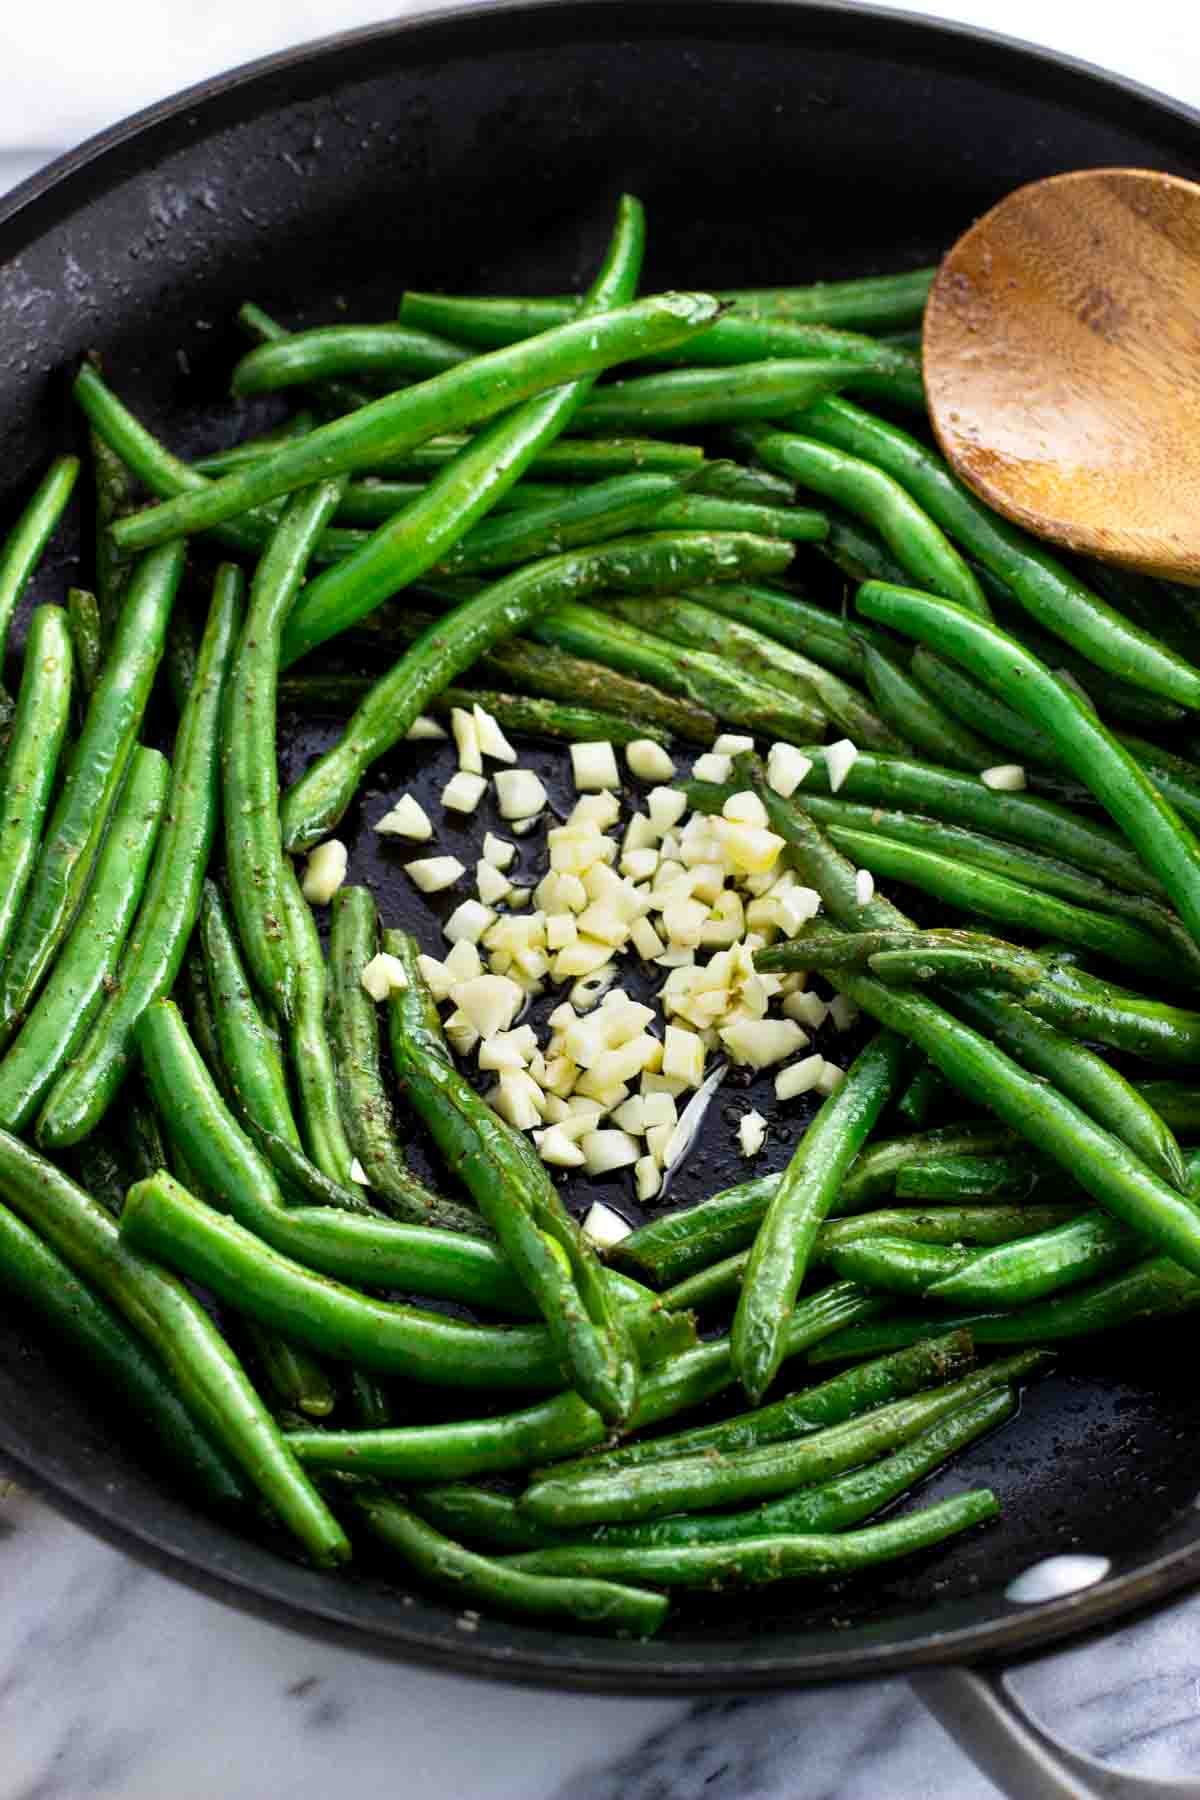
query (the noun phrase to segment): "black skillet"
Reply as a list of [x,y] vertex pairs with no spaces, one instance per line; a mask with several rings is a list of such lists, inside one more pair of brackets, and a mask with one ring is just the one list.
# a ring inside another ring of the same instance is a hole
[[[888,12],[751,0],[568,0],[568,4],[492,7],[366,30],[262,61],[153,108],[61,160],[0,205],[0,481],[16,502],[50,454],[74,439],[64,375],[83,351],[99,347],[114,385],[184,450],[229,441],[232,412],[221,396],[238,340],[229,320],[248,296],[294,319],[336,317],[339,297],[350,296],[357,315],[386,317],[403,285],[556,292],[587,277],[622,187],[645,199],[651,223],[647,285],[754,284],[902,268],[935,258],[970,220],[1015,185],[1085,165],[1148,165],[1200,179],[1200,119],[1187,109],[1080,66],[1008,42]],[[693,1608],[656,1644],[616,1644],[483,1619],[468,1635],[450,1608],[403,1591],[380,1571],[333,1580],[200,1514],[141,1462],[114,1422],[15,1318],[0,1320],[0,1451],[16,1475],[103,1536],[202,1589],[293,1626],[403,1658],[532,1683],[641,1694],[760,1688],[1007,1656],[1101,1625],[1193,1581],[1200,1568],[1200,1412],[1191,1323],[1092,1344],[1027,1399],[1022,1418],[930,1487],[934,1494],[990,1480],[1004,1501],[1004,1523],[940,1554],[866,1581]],[[1111,1557],[1112,1575],[1094,1588],[1032,1609],[1005,1601],[1005,1583],[1039,1558],[1070,1547]],[[416,920],[411,894],[355,820],[355,872],[379,886],[386,916]],[[717,1105],[680,1197],[715,1186],[731,1166],[728,1125]],[[948,1688],[942,1676],[936,1701],[989,1712],[973,1743],[1011,1738],[980,1684]],[[1022,1794],[1084,1792],[1072,1776],[1015,1775],[992,1756],[991,1771]],[[443,778],[407,753],[383,765],[371,791]],[[55,595],[74,565],[70,548],[40,586]],[[288,743],[297,765],[318,741],[311,732]],[[787,1126],[771,1143],[776,1162],[787,1158]]]

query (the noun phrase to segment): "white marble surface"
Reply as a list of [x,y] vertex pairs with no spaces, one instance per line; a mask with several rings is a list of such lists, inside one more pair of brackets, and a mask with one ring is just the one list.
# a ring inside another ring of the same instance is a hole
[[[872,1800],[885,1793],[907,1800],[983,1800],[996,1790],[970,1767],[900,1680],[754,1701],[724,1700],[699,1704],[538,1695],[414,1671],[317,1644],[224,1608],[138,1566],[14,1488],[0,1502],[0,1800],[320,1800],[336,1789],[366,1800],[422,1795],[435,1800]],[[290,42],[422,7],[329,0],[245,0],[237,7],[176,0],[111,0],[103,7],[53,0],[0,30],[0,191],[64,147],[185,83]],[[1200,1793],[1200,1597],[1086,1649],[1049,1658],[1020,1677],[1021,1692],[1074,1743],[1119,1766],[1189,1780],[1189,1792]],[[1136,9],[1063,0],[949,0],[925,10],[1026,37],[1116,69],[1195,103],[1200,100],[1200,33],[1184,0],[1141,0]]]

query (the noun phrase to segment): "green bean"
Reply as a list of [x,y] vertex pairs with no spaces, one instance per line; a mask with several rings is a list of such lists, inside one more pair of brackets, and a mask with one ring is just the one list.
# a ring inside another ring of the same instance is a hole
[[224,450],[193,458],[190,466],[198,473],[208,476],[216,476],[255,460],[279,443],[306,434],[317,423],[315,413],[300,409],[276,429],[243,441]]
[[886,988],[874,980],[838,972],[830,980],[885,1026],[910,1038],[962,1093],[990,1109],[1061,1167],[1108,1211],[1186,1267],[1200,1270],[1200,1213],[1113,1135],[1045,1082],[1031,1076],[998,1047],[930,1001],[915,994]]
[[957,1203],[968,1200],[1023,1199],[1044,1181],[1048,1170],[1043,1159],[1028,1151],[1014,1150],[982,1156],[951,1156],[927,1160],[898,1171],[895,1186],[896,1199]]
[[383,1081],[377,1004],[362,987],[362,971],[378,950],[378,921],[375,903],[368,888],[343,886],[334,897],[330,946],[330,1031],[342,1117],[353,1150],[361,1162],[371,1187],[397,1218],[454,1229],[468,1229],[473,1215],[426,1187],[410,1173],[398,1149],[389,1099]]
[[1133,1084],[1141,1099],[1151,1107],[1164,1124],[1173,1132],[1193,1136],[1200,1130],[1200,1089],[1191,1084],[1168,1079],[1138,1080]]
[[78,1052],[49,1093],[37,1124],[38,1141],[51,1147],[75,1143],[94,1129],[113,1101],[134,1056],[136,1023],[147,1005],[172,989],[199,911],[203,877],[217,829],[219,733],[224,692],[240,624],[243,585],[240,573],[230,564],[218,570],[194,684],[177,732],[168,806],[143,895],[119,965],[117,983],[100,1010]]
[[833,1534],[769,1535],[739,1538],[733,1545],[694,1545],[681,1548],[621,1548],[597,1543],[535,1551],[505,1560],[505,1567],[529,1574],[606,1578],[637,1569],[641,1578],[662,1585],[715,1589],[759,1584],[802,1577],[824,1577],[846,1574],[926,1549],[1000,1515],[999,1505],[990,1489],[977,1489],[881,1524]]
[[[841,968],[869,968],[885,977],[894,970],[903,983],[949,978],[957,984],[1011,987],[1019,994],[1038,984],[1045,976],[1045,963],[1032,952],[980,933],[968,931],[879,929],[852,933],[816,931],[757,952],[757,965],[764,973]],[[700,786],[688,783],[689,793]]]
[[941,765],[979,772],[992,764],[995,754],[986,742],[938,704],[937,700],[910,678],[900,661],[872,645],[862,646],[862,673],[871,698],[903,748],[906,743]]
[[804,720],[815,720],[814,731],[822,730],[826,717],[814,698],[791,690],[786,693],[730,664],[719,654],[695,650],[681,657],[676,646],[645,631],[630,627],[604,608],[562,602],[527,628],[528,636],[554,650],[609,664],[621,674],[634,676],[680,696],[729,724],[740,725],[764,736],[796,742],[804,735]]
[[874,332],[920,321],[936,268],[926,267],[898,274],[816,283],[798,287],[719,290],[718,297],[730,303],[736,313],[818,323]]
[[[340,1469],[410,1482],[447,1480],[524,1469],[604,1445],[611,1433],[603,1418],[571,1390],[504,1416],[424,1426],[397,1427],[383,1432],[293,1432],[288,1439],[303,1465],[315,1468]],[[728,1338],[705,1344],[644,1374],[629,1430],[639,1430],[680,1414],[729,1387],[733,1380]],[[849,1284],[838,1284],[798,1303],[788,1327],[788,1355],[798,1355],[845,1324],[874,1316],[882,1304]]]
[[384,948],[403,960],[409,984],[390,996],[389,1019],[392,1058],[401,1091],[428,1127],[448,1165],[471,1194],[509,1262],[545,1320],[561,1362],[580,1394],[611,1422],[626,1422],[637,1398],[637,1364],[593,1250],[567,1209],[533,1147],[484,1103],[454,1066],[442,1038],[427,1025],[431,1004],[418,969],[415,942],[400,932],[387,932]]
[[1185,935],[1177,919],[1153,899],[1113,888],[1110,883],[1065,860],[1023,848],[976,831],[928,818],[919,813],[887,810],[831,796],[804,793],[797,797],[804,810],[820,823],[857,828],[925,848],[1083,905],[1137,919],[1182,948]]
[[[413,481],[392,481],[371,477],[355,482],[348,482],[343,492],[336,517],[340,526],[378,525],[390,519],[426,491],[428,483]],[[527,484],[521,482],[496,504],[498,510],[521,495]]]
[[293,1013],[287,1033],[289,1055],[299,1099],[303,1136],[311,1159],[328,1178],[347,1188],[353,1181],[353,1156],[338,1109],[336,1074],[326,1020],[328,976],[316,924],[289,862],[281,857],[279,889],[281,922],[288,941],[295,982]]
[[359,1426],[364,1429],[384,1429],[391,1425],[393,1411],[387,1390],[380,1379],[361,1370],[351,1369],[348,1375],[347,1386],[351,1408]]
[[[443,717],[456,708],[470,711],[477,705],[492,715],[503,730],[579,742],[610,741],[621,745],[647,739],[666,745],[672,740],[670,732],[646,720],[572,704],[495,691],[449,687],[430,703],[429,712]],[[280,683],[280,704],[343,713],[353,710],[372,686],[369,676],[293,676]]]
[[805,357],[746,363],[737,368],[687,368],[622,380],[599,388],[582,408],[578,422],[579,430],[672,432],[773,418],[853,383],[862,363],[834,358]]
[[1146,999],[1112,983],[1098,981],[1081,970],[1058,962],[1047,966],[1041,985],[1022,996],[1025,1007],[1064,1033],[1107,1045],[1132,1056],[1160,1063],[1190,1065],[1200,1061],[1200,1012]]
[[895,1112],[911,1130],[919,1130],[927,1124],[930,1118],[946,1100],[949,1090],[944,1078],[931,1064],[926,1063],[918,1070],[897,1102]]
[[980,992],[960,996],[952,1003],[972,1023],[984,1030],[988,1037],[1034,1073],[1051,1082],[1170,1184],[1186,1192],[1187,1178],[1184,1162],[1173,1133],[1146,1098],[1094,1051],[1072,1039],[999,994]]
[[135,743],[161,654],[167,621],[183,565],[183,546],[169,545],[140,561],[133,572],[109,655],[89,707],[81,734],[69,759],[63,785],[50,819],[30,886],[30,899],[13,934],[0,992],[0,1034],[12,1032],[57,953],[78,909]]
[[113,545],[109,532],[112,522],[133,507],[132,482],[126,465],[93,428],[88,434],[93,483],[94,515],[94,569],[96,596],[101,618],[102,642],[106,650],[111,639],[130,570],[129,562]]
[[1168,1257],[1152,1257],[1090,1286],[1007,1312],[984,1312],[945,1317],[928,1313],[912,1317],[897,1314],[834,1334],[809,1354],[812,1364],[855,1359],[903,1347],[951,1324],[969,1329],[979,1345],[1007,1346],[1022,1344],[1041,1345],[1083,1337],[1146,1320],[1174,1317],[1200,1306],[1200,1285],[1195,1276]]
[[[378,530],[340,566],[317,578],[301,598],[289,623],[282,652],[285,665],[357,620],[446,556],[456,543],[525,472],[534,458],[569,424],[590,392],[592,369],[580,369],[580,378],[529,399],[511,416],[503,417],[463,448],[460,455],[435,475],[424,494]],[[644,216],[638,201],[623,197],[607,257],[582,307],[580,323],[607,313],[607,308],[633,300],[641,268],[645,231]],[[372,412],[369,407],[360,414],[360,428]],[[601,340],[597,332],[590,345],[594,351]]]
[[1021,608],[1013,604],[1007,588],[997,585],[996,611],[999,622],[1017,636],[1030,652],[1038,657],[1057,673],[1066,672],[1074,678],[1102,715],[1116,721],[1156,729],[1178,723],[1187,717],[1187,709],[1180,704],[1138,687],[1102,669],[1057,637],[1039,630]]
[[135,748],[107,837],[102,846],[84,902],[46,984],[0,1064],[0,1125],[18,1131],[30,1122],[55,1079],[79,1045],[115,982],[116,967],[144,887],[167,797],[170,767],[157,750]]
[[[1136,855],[1110,828],[1046,798],[989,789],[977,780],[954,771],[904,759],[862,753],[852,765],[838,790],[839,802],[861,802],[873,808],[905,809],[1019,843],[1082,866],[1124,891],[1161,895],[1162,888]],[[813,763],[802,788],[792,796],[792,805],[822,817],[808,802],[830,795],[828,772],[821,747],[805,747]]]
[[831,823],[827,828],[829,839],[859,867],[865,867],[877,878],[904,883],[944,901],[956,909],[1049,935],[1062,942],[1093,952],[1161,981],[1179,973],[1178,959],[1166,944],[1135,922],[1073,904],[1043,891],[1034,893],[1020,883],[915,844]]
[[[355,383],[330,378],[315,384],[312,395],[313,404],[322,417],[334,416],[354,410],[374,397],[369,390]],[[281,344],[292,336],[291,332],[255,303],[247,302],[238,309],[237,322],[246,334],[260,344]],[[306,429],[313,429],[311,422]]]
[[857,604],[866,615],[931,643],[981,678],[1001,697],[1011,701],[1025,717],[1043,725],[1054,739],[1066,767],[1089,787],[1166,889],[1193,938],[1200,934],[1200,845],[1135,762],[1079,698],[1005,632],[931,597],[877,583],[867,583],[858,591]]
[[555,1478],[630,1468],[703,1452],[726,1455],[815,1432],[867,1413],[874,1407],[944,1384],[968,1372],[974,1365],[974,1347],[968,1333],[951,1333],[926,1341],[897,1355],[863,1364],[817,1386],[802,1389],[773,1404],[720,1421],[625,1445],[554,1466]]
[[149,1442],[207,1503],[226,1508],[243,1503],[250,1495],[246,1482],[187,1407],[158,1362],[104,1300],[39,1233],[32,1223],[0,1204],[0,1290],[60,1342],[85,1377],[95,1374],[121,1406],[124,1419],[139,1432],[139,1451]]
[[617,601],[610,611],[630,625],[639,626],[685,648],[710,652],[743,669],[751,677],[788,692],[810,696],[840,730],[857,742],[883,750],[903,748],[902,743],[867,704],[860,692],[810,659],[730,617],[723,616],[692,600],[659,597],[654,599]]
[[12,939],[24,912],[26,895],[35,866],[70,715],[73,680],[73,659],[67,615],[56,606],[40,606],[32,613],[17,704],[3,772],[0,800],[0,958]]
[[[590,1540],[608,1546],[655,1548],[725,1543],[765,1535],[843,1531],[891,1503],[969,1444],[1013,1418],[1018,1406],[1012,1389],[996,1389],[963,1406],[878,1462],[742,1512],[675,1517],[636,1524],[596,1526]],[[532,1522],[513,1499],[488,1489],[451,1484],[416,1489],[411,1504],[441,1529],[509,1552],[560,1545],[573,1541],[569,1534]]]
[[95,595],[89,591],[78,587],[70,587],[67,596],[67,612],[71,642],[83,692],[88,697],[94,689],[103,659],[104,649],[100,611]]
[[986,600],[969,567],[936,524],[899,483],[871,463],[777,426],[741,426],[734,432],[734,442],[774,470],[859,515],[875,528],[913,580],[987,618],[991,617]]
[[[951,1245],[1004,1243],[1066,1222],[1079,1214],[1081,1206],[988,1204],[979,1206],[939,1206],[933,1213],[904,1208],[889,1208],[824,1224],[816,1234],[811,1261],[815,1265],[825,1265],[836,1249],[882,1236],[902,1238],[913,1242]],[[744,1250],[701,1269],[661,1292],[662,1306],[671,1309],[702,1309],[738,1293],[751,1252]]]
[[2,662],[13,616],[21,596],[64,512],[79,473],[79,460],[73,456],[62,456],[53,462],[0,547],[0,658]]
[[393,1499],[379,1493],[355,1491],[350,1499],[356,1516],[378,1544],[395,1553],[433,1585],[451,1591],[458,1605],[469,1602],[521,1617],[564,1622],[642,1638],[652,1636],[665,1619],[668,1603],[665,1597],[646,1589],[586,1578],[558,1578],[525,1573],[454,1544]]
[[856,583],[869,579],[879,579],[903,584],[907,578],[902,565],[874,531],[859,520],[829,506],[829,532],[816,548],[838,569]]
[[843,1278],[852,1279],[866,1289],[922,1297],[939,1280],[956,1273],[971,1261],[971,1253],[963,1249],[916,1243],[906,1239],[881,1236],[850,1243],[835,1250],[830,1259],[834,1271]]
[[[181,1283],[126,1247],[110,1217],[60,1171],[7,1133],[0,1133],[0,1175],[7,1204],[34,1227],[86,1282],[93,1283],[161,1359],[189,1411],[242,1469],[316,1561],[327,1564],[344,1560],[349,1549],[345,1536],[283,1441],[231,1351],[202,1308]],[[162,1174],[157,1182],[180,1193],[171,1177]]]
[[227,521],[263,502],[323,479],[374,466],[424,441],[436,431],[457,428],[491,418],[538,393],[692,337],[714,318],[718,304],[706,295],[677,293],[655,297],[576,319],[530,343],[476,357],[441,374],[381,398],[272,451],[260,461],[226,475],[206,486],[117,521],[112,532],[121,549],[138,549]]
[[290,332],[279,340],[261,345],[243,355],[232,373],[231,390],[239,398],[301,385],[311,385],[346,375],[427,377],[455,367],[472,354],[462,347],[428,333],[395,324],[371,325],[347,324]]
[[755,584],[731,583],[692,591],[685,596],[726,617],[736,620],[778,642],[805,654],[824,667],[850,680],[862,680],[862,642],[884,639],[870,627],[851,626],[838,615],[797,595]]
[[784,1325],[805,1274],[815,1235],[854,1159],[908,1070],[903,1040],[881,1032],[857,1058],[839,1087],[825,1100],[805,1132],[770,1203],[756,1236],[731,1332],[735,1370],[753,1404],[758,1405],[782,1361]]
[[[1018,1307],[1135,1262],[1143,1248],[1137,1235],[1100,1212],[1091,1211],[1066,1224],[1010,1245],[968,1255],[961,1267],[928,1284],[926,1296],[948,1304]],[[846,1271],[850,1278],[862,1280],[862,1272]]]
[[[782,1177],[776,1173],[743,1183],[690,1207],[662,1215],[624,1238],[612,1252],[614,1259],[658,1284],[676,1282],[752,1241]],[[897,1170],[918,1158],[1006,1149],[1020,1140],[1016,1133],[990,1122],[949,1126],[918,1135],[885,1140],[862,1152],[852,1167],[832,1210],[839,1215],[856,1211],[893,1192]]]
[[[586,439],[564,438],[541,449],[529,464],[529,474],[548,477],[555,482],[588,481],[633,471],[680,474],[700,472],[706,463],[701,447],[652,438]],[[455,458],[472,439],[464,433],[439,433],[395,457],[385,458],[379,468],[391,476],[427,476]]]
[[910,669],[918,685],[956,718],[994,745],[1017,757],[1023,764],[1035,768],[1055,768],[1060,760],[1050,739],[1040,730],[951,663],[918,645],[911,658]]
[[300,589],[313,546],[336,505],[340,490],[336,482],[325,482],[293,498],[257,567],[226,695],[222,755],[222,792],[226,859],[234,914],[252,974],[263,992],[287,1019],[292,1015],[297,978],[281,892],[283,867],[277,763],[274,751],[279,650],[284,623]]
[[785,565],[791,554],[790,546],[745,534],[649,534],[542,560],[493,584],[422,635],[408,654],[378,682],[353,716],[339,742],[307,770],[286,796],[283,809],[284,841],[291,850],[309,847],[340,819],[367,767],[406,732],[431,699],[499,639],[524,628],[565,598],[607,587],[628,591],[668,587],[689,580]]
[[436,566],[440,572],[458,574],[505,568],[571,548],[596,544],[655,523],[662,506],[682,493],[683,479],[670,474],[638,474],[620,476],[570,491],[566,498],[486,518],[462,536]]
[[983,1393],[1037,1371],[1048,1360],[1040,1353],[1027,1351],[988,1366],[939,1389],[894,1401],[863,1415],[795,1439],[725,1455],[712,1452],[610,1471],[551,1473],[534,1479],[520,1497],[520,1506],[535,1520],[561,1528],[654,1518],[683,1510],[704,1511],[779,1494],[827,1478],[900,1446],[939,1419]]
[[797,427],[848,455],[865,457],[890,474],[969,553],[1004,582],[1020,606],[1051,634],[1066,641],[1099,667],[1135,685],[1191,708],[1200,706],[1200,670],[1149,635],[1137,629],[1063,566],[1045,547],[991,511],[953,476],[942,458],[899,429],[838,398],[826,397],[813,404],[796,422]]
[[246,1335],[262,1374],[280,1406],[317,1418],[327,1417],[334,1410],[336,1398],[331,1381],[317,1360],[305,1348],[290,1343],[278,1334],[266,1331],[252,1321],[246,1325]]
[[231,1220],[200,1204],[168,1176],[146,1180],[131,1189],[121,1219],[122,1238],[135,1248],[196,1280],[240,1312],[336,1360],[441,1386],[553,1389],[562,1383],[557,1358],[547,1333],[540,1326],[488,1327],[467,1325],[403,1304],[375,1299],[301,1267]]
[[301,1140],[292,1109],[277,1035],[263,1022],[241,959],[240,950],[219,889],[210,879],[204,883],[199,920],[199,937],[219,1061],[210,1060],[210,1067],[224,1069],[234,1100],[242,1114],[268,1132],[299,1147]]
[[[639,354],[637,360],[692,366],[725,367],[779,358],[837,358],[858,364],[852,386],[924,412],[924,397],[918,358],[862,334],[790,320],[765,319],[724,311],[718,320],[676,349],[660,347]],[[442,329],[433,322],[439,317],[454,323],[447,335],[481,346],[510,344],[561,325],[576,314],[575,300],[514,301],[503,299],[474,300],[406,291],[400,310],[401,321],[428,329]]]
[[794,483],[770,471],[751,467],[729,459],[706,461],[692,477],[691,491],[698,494],[773,507],[792,508],[796,505],[796,487]]
[[1142,738],[1123,732],[1114,733],[1118,742],[1130,753],[1163,796],[1192,828],[1200,827],[1200,767],[1184,758],[1177,756]]

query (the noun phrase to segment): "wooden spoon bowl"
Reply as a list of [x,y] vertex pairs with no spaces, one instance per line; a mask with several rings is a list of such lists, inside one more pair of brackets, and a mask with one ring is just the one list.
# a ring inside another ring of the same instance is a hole
[[925,378],[931,417],[940,446],[960,477],[997,512],[1064,546],[1160,576],[1200,585],[1200,185],[1166,174],[1134,169],[1095,169],[1057,176],[1017,189],[986,214],[955,244],[940,266],[927,306],[923,337]]

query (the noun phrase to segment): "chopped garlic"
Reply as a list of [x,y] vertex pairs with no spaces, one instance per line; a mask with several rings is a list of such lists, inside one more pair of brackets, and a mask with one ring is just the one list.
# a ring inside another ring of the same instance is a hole
[[582,1223],[582,1231],[599,1249],[610,1248],[630,1234],[632,1228],[623,1217],[602,1203],[597,1202],[592,1205]]
[[352,1157],[349,1173],[351,1180],[359,1185],[368,1186],[370,1184],[368,1175],[361,1162],[357,1157]]
[[638,739],[628,744],[625,749],[626,761],[631,773],[639,780],[668,781],[674,776],[675,768],[673,760],[662,746],[650,739]]
[[754,740],[751,736],[728,733],[721,733],[712,746],[714,752],[731,756],[753,751],[754,747]]
[[795,747],[787,743],[777,742],[772,745],[768,753],[766,768],[768,784],[774,792],[785,798],[789,798],[803,782],[813,765],[811,759],[806,757]]
[[483,964],[475,942],[464,939],[453,944],[445,959],[444,968],[451,985],[474,978],[483,972]]
[[743,1155],[749,1157],[756,1155],[762,1148],[766,1134],[766,1118],[756,1110],[751,1110],[741,1117],[738,1127],[739,1146]]
[[677,899],[672,897],[662,909],[662,922],[670,947],[678,949],[694,949],[700,944],[702,931],[709,915],[709,909],[703,902],[689,898]]
[[564,1132],[560,1125],[550,1125],[545,1130],[535,1133],[535,1143],[542,1161],[548,1165],[560,1167],[581,1167],[585,1161],[584,1153],[577,1142]]
[[780,852],[784,848],[785,840],[766,829],[718,820],[719,839],[726,863],[737,873],[752,874],[764,873],[775,866]]
[[303,897],[312,904],[327,905],[344,882],[347,868],[348,854],[345,844],[338,839],[331,839],[317,846],[309,855],[302,884]]
[[827,1003],[812,991],[795,991],[787,995],[782,1002],[782,1010],[786,1016],[813,1030],[819,1029],[826,1017],[829,1009]]
[[822,1068],[815,1085],[818,1092],[825,1096],[832,1094],[840,1085],[845,1077],[845,1070],[825,1059]]
[[824,1058],[816,1053],[782,1070],[775,1077],[774,1086],[777,1100],[784,1101],[809,1091],[817,1086],[825,1066]]
[[639,1158],[635,1165],[636,1195],[639,1202],[645,1203],[656,1196],[662,1186],[662,1177],[657,1161],[653,1155],[647,1154]]
[[570,1001],[577,1009],[586,1010],[594,1007],[616,978],[616,971],[611,964],[585,976],[575,982],[570,992]]
[[[665,786],[653,788],[647,797],[647,814],[659,832],[664,835],[682,818],[687,809],[687,796],[681,790]],[[664,847],[663,854],[667,854]]]
[[451,711],[451,728],[457,749],[459,769],[467,773],[482,774],[483,767],[477,727],[472,714],[464,709],[455,707]]
[[445,739],[447,735],[443,727],[432,717],[423,714],[418,716],[405,734],[405,741],[438,740]]
[[589,1175],[594,1176],[635,1164],[641,1155],[641,1149],[635,1138],[620,1130],[602,1129],[585,1134],[580,1140]]
[[443,934],[452,943],[462,940],[477,943],[496,916],[493,910],[474,898],[465,900],[452,914],[443,926]]
[[489,831],[485,836],[482,849],[482,858],[498,869],[505,870],[509,868],[516,855],[516,846]]
[[547,922],[547,945],[550,950],[560,950],[575,942],[578,935],[578,929],[574,915],[566,912],[549,915]]
[[568,820],[569,824],[591,824],[603,831],[617,822],[620,816],[620,802],[616,793],[609,791],[591,791],[582,793],[575,803]]
[[493,906],[508,896],[512,889],[512,885],[507,876],[485,859],[480,859],[476,866],[476,887],[479,899],[489,906]]
[[692,779],[718,784],[724,784],[730,780],[732,773],[732,758],[728,755],[715,752],[705,752],[697,758],[692,766]]
[[677,1078],[692,1087],[699,1087],[703,1079],[705,1052],[703,1042],[694,1032],[669,1024],[664,1033],[662,1072],[664,1076]]
[[835,996],[828,1009],[829,1015],[838,1033],[850,1028],[859,1016],[859,1007],[845,995],[839,993]]
[[441,800],[443,806],[451,810],[466,813],[474,812],[487,787],[487,780],[480,774],[459,771],[449,780],[442,791]]
[[651,879],[656,872],[659,864],[659,853],[656,848],[648,847],[640,849],[629,850],[624,853],[619,864],[622,874],[634,881],[643,881]]
[[758,795],[751,790],[744,790],[729,796],[722,806],[722,817],[728,821],[765,828],[768,824],[767,810]]
[[444,1028],[447,1039],[453,1049],[462,1057],[468,1057],[479,1043],[479,1034],[464,1015],[456,1011],[446,1019]]
[[516,752],[506,738],[494,717],[476,703],[472,710],[478,745],[482,754],[507,763],[516,763]]
[[435,1002],[441,1002],[447,999],[454,979],[444,963],[426,954],[420,954],[417,960],[419,970]]
[[540,822],[541,814],[537,813],[524,817],[515,818],[510,821],[510,826],[515,836],[526,836],[536,828]]
[[825,748],[825,756],[830,788],[833,793],[838,793],[859,754],[857,746],[850,739],[842,739]]
[[478,1065],[481,1070],[500,1073],[505,1071],[523,1069],[526,1065],[526,1059],[521,1047],[513,1041],[516,1034],[512,1032],[497,1032],[480,1044],[478,1056]]
[[602,740],[591,742],[574,742],[569,748],[576,788],[582,792],[616,789],[620,787],[620,775],[611,741]]
[[658,848],[662,834],[660,830],[646,814],[640,812],[634,814],[627,825],[622,842],[622,854],[627,856],[637,851]]
[[1026,786],[1026,778],[1024,769],[1020,764],[995,765],[981,772],[980,778],[983,784],[994,791],[1015,792],[1024,790]]
[[736,1063],[756,1068],[764,1068],[785,1059],[807,1043],[806,1033],[792,1020],[748,1019],[739,1021],[721,1029],[719,1035],[722,1043]]
[[433,837],[433,825],[425,811],[411,794],[404,794],[392,809],[377,821],[373,828],[378,834],[403,836],[418,841],[427,841]]
[[506,976],[483,974],[455,985],[450,994],[451,1000],[484,1039],[508,1030],[526,998],[519,985]]
[[865,906],[873,899],[875,892],[875,883],[873,875],[869,870],[861,868],[856,870],[855,881],[855,893],[856,903],[860,906]]
[[525,1071],[503,1071],[491,1103],[494,1109],[518,1130],[529,1130],[541,1124],[545,1101],[540,1089]]
[[632,924],[630,935],[630,939],[639,956],[645,961],[649,961],[661,955],[665,947],[664,943],[647,918],[643,917]]
[[364,990],[377,1002],[387,999],[392,992],[404,990],[408,984],[406,971],[400,960],[394,956],[386,953],[378,953],[365,964],[360,975],[360,982]]
[[450,887],[466,873],[465,866],[454,856],[442,856],[411,862],[405,866],[405,871],[422,892],[435,893]]
[[535,772],[523,769],[498,771],[493,778],[501,816],[510,821],[523,821],[542,812],[547,802],[546,790]]

